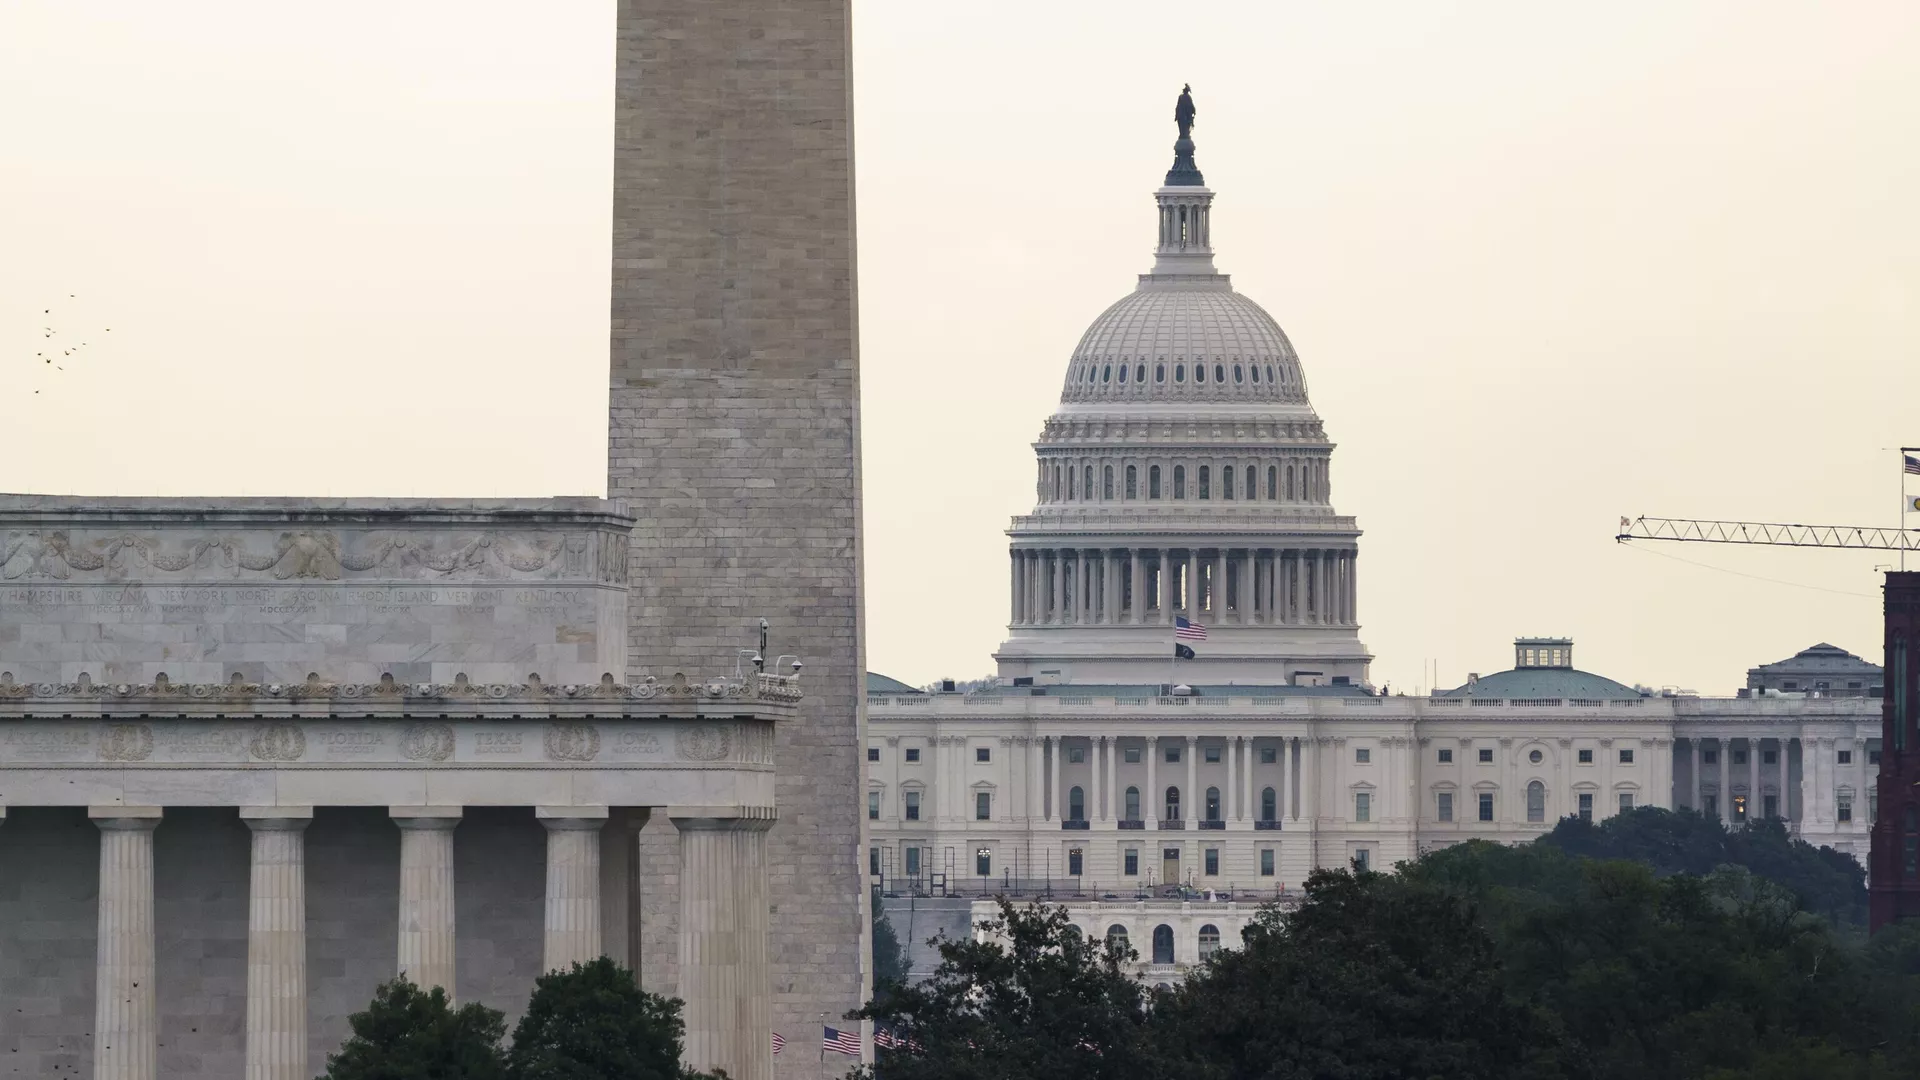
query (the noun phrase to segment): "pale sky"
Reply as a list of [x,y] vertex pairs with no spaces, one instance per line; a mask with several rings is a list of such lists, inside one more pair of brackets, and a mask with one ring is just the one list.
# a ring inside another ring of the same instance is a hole
[[[1290,333],[1335,451],[1334,503],[1363,527],[1359,609],[1376,679],[1405,690],[1508,667],[1516,634],[1572,635],[1579,666],[1626,681],[1728,693],[1747,669],[1824,639],[1879,661],[1878,554],[1613,543],[1622,513],[1883,525],[1897,522],[1896,445],[1920,443],[1920,11],[1916,3],[1202,3],[855,0],[855,37],[869,666],[910,682],[987,674],[1007,616],[1007,518],[1032,506],[1032,449],[1081,330],[1149,265],[1153,189],[1170,160],[1172,99],[1193,83],[1199,163],[1215,191],[1216,262]],[[0,7],[0,381],[0,490],[58,493],[521,496],[604,492],[613,2],[343,1],[317,8],[203,0],[10,0]],[[85,342],[56,372],[34,354]]]

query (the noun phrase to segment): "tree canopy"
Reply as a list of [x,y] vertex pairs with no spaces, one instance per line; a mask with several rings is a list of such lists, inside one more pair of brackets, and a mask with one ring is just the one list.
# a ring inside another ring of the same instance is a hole
[[604,956],[583,965],[576,963],[566,972],[555,971],[539,978],[525,1014],[516,1026],[506,1058],[510,1080],[686,1080],[692,1076],[680,1067],[684,1030],[679,1001],[641,991],[632,972]]
[[507,1077],[499,1046],[506,1029],[502,1013],[473,1002],[455,1009],[441,987],[423,990],[402,976],[379,986],[367,1010],[349,1016],[351,1035],[339,1052],[329,1056],[322,1080],[503,1080]]

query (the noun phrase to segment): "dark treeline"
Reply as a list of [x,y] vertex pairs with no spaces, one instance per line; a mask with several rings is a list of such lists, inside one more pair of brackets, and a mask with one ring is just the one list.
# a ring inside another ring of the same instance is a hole
[[1593,824],[1568,820],[1542,841],[1511,848],[1477,841],[1427,855],[1391,874],[1317,871],[1296,911],[1264,909],[1236,948],[1223,950],[1171,991],[1154,991],[1123,971],[1131,951],[1081,937],[1060,908],[1003,906],[992,941],[942,942],[943,966],[919,986],[884,985],[863,1014],[905,1045],[880,1050],[880,1080],[1138,1080],[1375,1080],[1452,1077],[1593,1080],[1782,1080],[1805,1077],[1871,1080],[1920,1075],[1920,928],[1898,927],[1865,937],[1863,877],[1849,857],[1792,841],[1776,823],[1730,832],[1697,815],[1648,809]]

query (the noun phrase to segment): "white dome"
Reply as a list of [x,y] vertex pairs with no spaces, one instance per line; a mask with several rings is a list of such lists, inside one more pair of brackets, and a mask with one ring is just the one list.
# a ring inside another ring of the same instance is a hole
[[1298,356],[1276,321],[1258,304],[1231,289],[1222,275],[1171,284],[1149,279],[1094,320],[1075,349],[1062,396],[1062,402],[1142,400],[1307,402],[1307,392]]

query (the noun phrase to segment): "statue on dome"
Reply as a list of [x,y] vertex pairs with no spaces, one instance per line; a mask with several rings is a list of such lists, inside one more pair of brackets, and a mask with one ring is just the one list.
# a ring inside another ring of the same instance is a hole
[[1190,94],[1190,84],[1185,84],[1176,104],[1175,118],[1181,139],[1189,139],[1197,111]]

